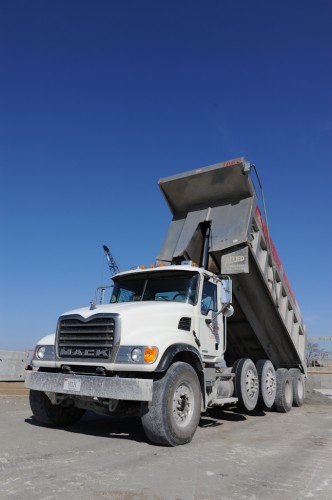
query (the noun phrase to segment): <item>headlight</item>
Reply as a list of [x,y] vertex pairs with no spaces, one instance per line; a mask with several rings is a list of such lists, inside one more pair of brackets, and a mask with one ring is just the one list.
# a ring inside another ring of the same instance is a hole
[[137,347],[131,351],[131,358],[133,362],[137,363],[141,363],[143,358],[143,352],[141,348]]
[[158,348],[153,346],[121,346],[118,351],[116,359],[116,363],[121,363],[144,364],[150,364],[157,360],[158,354]]
[[37,345],[34,355],[34,359],[39,360],[54,360],[55,358],[55,350],[53,345]]

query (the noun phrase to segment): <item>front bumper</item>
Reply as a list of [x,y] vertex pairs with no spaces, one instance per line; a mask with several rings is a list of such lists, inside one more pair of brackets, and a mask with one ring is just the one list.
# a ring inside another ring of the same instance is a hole
[[78,396],[82,396],[103,398],[121,400],[148,401],[152,401],[153,381],[150,379],[125,378],[117,377],[101,377],[82,375],[74,375],[58,373],[52,373],[26,370],[25,375],[25,386],[30,389],[39,391]]

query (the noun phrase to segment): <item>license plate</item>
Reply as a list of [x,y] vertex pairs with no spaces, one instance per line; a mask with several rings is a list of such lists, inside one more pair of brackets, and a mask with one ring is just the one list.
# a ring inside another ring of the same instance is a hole
[[63,389],[69,391],[79,392],[81,388],[81,379],[79,378],[64,378],[64,382]]

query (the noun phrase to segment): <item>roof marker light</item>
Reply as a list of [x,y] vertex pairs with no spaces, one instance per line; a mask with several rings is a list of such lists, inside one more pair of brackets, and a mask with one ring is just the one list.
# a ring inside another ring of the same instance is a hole
[[181,265],[187,265],[195,267],[196,265],[196,263],[194,261],[190,260],[183,260],[182,262],[181,260]]

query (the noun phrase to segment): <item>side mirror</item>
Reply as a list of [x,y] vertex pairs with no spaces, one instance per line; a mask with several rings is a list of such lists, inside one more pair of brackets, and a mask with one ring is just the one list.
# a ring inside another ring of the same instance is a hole
[[209,324],[222,313],[227,318],[233,315],[234,309],[231,304],[232,300],[232,281],[229,276],[221,280],[221,309],[217,313],[213,315],[212,319],[207,318],[205,323]]
[[221,280],[221,301],[223,306],[227,304],[231,304],[232,300],[232,280],[228,277]]
[[229,317],[231,317],[234,313],[234,309],[232,305],[230,304],[227,306],[226,307],[223,312],[223,315],[228,318]]

